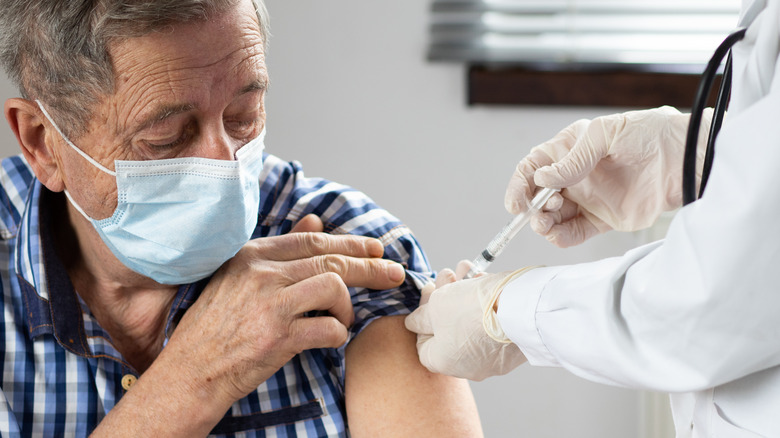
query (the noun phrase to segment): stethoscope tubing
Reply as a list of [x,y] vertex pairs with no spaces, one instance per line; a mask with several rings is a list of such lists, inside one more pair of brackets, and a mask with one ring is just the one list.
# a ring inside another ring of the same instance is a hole
[[[730,51],[733,45],[744,38],[746,29],[741,28],[729,34],[717,48],[702,74],[691,111],[691,115],[688,128],[684,153],[682,185],[683,205],[687,205],[699,198],[703,194],[708,178],[714,155],[714,143],[720,129],[730,95],[731,83],[731,56]],[[708,139],[703,171],[698,197],[696,191],[696,161],[698,137],[703,113],[717,72],[723,60],[728,55],[720,88],[715,106]]]

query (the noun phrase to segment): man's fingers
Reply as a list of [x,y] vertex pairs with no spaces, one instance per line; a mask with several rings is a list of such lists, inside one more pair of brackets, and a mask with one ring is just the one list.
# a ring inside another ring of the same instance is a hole
[[318,216],[313,214],[310,214],[305,216],[296,223],[293,227],[290,233],[311,232],[323,232],[324,228],[322,221]]
[[287,269],[287,274],[293,282],[302,281],[309,277],[326,273],[333,273],[338,275],[348,287],[363,287],[381,290],[399,286],[404,281],[406,274],[404,267],[398,263],[390,260],[374,258],[362,258],[333,254],[329,254],[293,261]]
[[354,322],[354,313],[348,289],[340,277],[333,273],[324,273],[303,280],[287,288],[285,297],[289,301],[293,314],[301,314],[311,311],[327,311],[342,324],[348,327]]
[[299,341],[297,345],[301,350],[305,350],[319,348],[337,348],[345,344],[348,339],[348,331],[347,327],[334,317],[326,316],[320,317],[311,317],[299,318],[292,322],[291,329],[296,335],[296,337]]
[[[376,239],[362,236],[344,235],[334,235],[318,232],[306,232],[299,231],[285,235],[261,238],[250,241],[241,251],[250,257],[258,257],[266,260],[281,261],[291,261],[329,254],[337,254],[354,257],[369,257],[380,258],[384,253],[384,247],[380,241]],[[305,222],[293,230],[299,230],[313,226],[313,219],[301,219]]]

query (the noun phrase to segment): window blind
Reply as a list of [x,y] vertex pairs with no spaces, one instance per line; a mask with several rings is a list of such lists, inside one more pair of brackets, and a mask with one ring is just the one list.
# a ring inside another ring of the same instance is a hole
[[679,69],[706,64],[713,51],[726,35],[736,27],[741,0],[440,0],[434,0],[431,7],[432,13],[429,59],[435,61],[455,61],[476,64],[525,64],[548,63],[662,66]]

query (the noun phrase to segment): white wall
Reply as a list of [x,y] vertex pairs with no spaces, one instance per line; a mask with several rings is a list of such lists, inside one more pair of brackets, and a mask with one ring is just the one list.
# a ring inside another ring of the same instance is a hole
[[[349,0],[339,2],[268,0],[274,36],[268,60],[272,84],[268,99],[268,127],[267,150],[284,158],[301,160],[309,176],[322,176],[359,188],[409,224],[427,251],[434,268],[452,267],[461,259],[474,257],[509,218],[503,207],[503,190],[516,162],[533,147],[577,119],[620,110],[607,108],[469,108],[464,105],[464,69],[453,65],[433,65],[425,61],[427,2],[411,1],[372,2]],[[639,436],[639,393],[588,383],[559,369],[544,369],[525,366],[508,375],[473,384],[487,437],[533,437],[621,438]],[[610,233],[577,248],[560,251],[527,229],[517,237],[492,269],[501,270],[532,264],[565,264],[617,255],[636,244],[636,236]],[[0,128],[0,153],[4,156],[19,150],[5,123]],[[16,94],[4,76],[0,78],[0,99]]]

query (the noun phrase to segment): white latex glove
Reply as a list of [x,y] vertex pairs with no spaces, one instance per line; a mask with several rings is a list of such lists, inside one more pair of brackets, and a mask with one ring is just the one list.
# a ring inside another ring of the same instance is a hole
[[[421,363],[433,372],[479,381],[491,376],[506,374],[527,360],[520,349],[507,338],[497,321],[494,306],[504,285],[531,268],[516,271],[483,275],[472,279],[453,282],[445,285],[438,284],[439,288],[431,293],[432,287],[424,289],[424,293],[430,293],[429,298],[423,296],[423,304],[405,319],[406,328],[418,334],[417,348]],[[449,270],[449,281],[455,276]]]
[[[531,225],[533,230],[561,248],[581,243],[594,235],[613,229],[621,231],[634,231],[651,226],[662,212],[672,210],[682,205],[682,167],[685,142],[690,115],[681,113],[672,107],[665,106],[660,108],[629,112],[601,117],[592,120],[580,120],[567,127],[552,139],[532,149],[529,155],[518,164],[506,191],[505,206],[514,215],[524,211],[538,187],[564,189],[548,201],[543,212],[532,217]],[[704,113],[698,141],[697,166],[697,181],[700,180],[712,111],[709,107]]]

